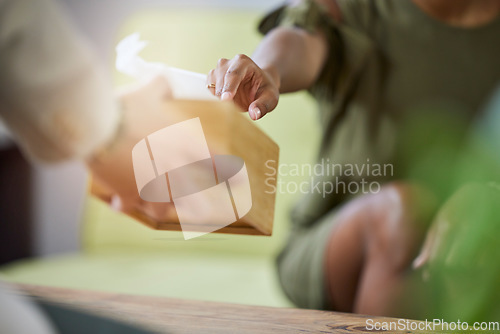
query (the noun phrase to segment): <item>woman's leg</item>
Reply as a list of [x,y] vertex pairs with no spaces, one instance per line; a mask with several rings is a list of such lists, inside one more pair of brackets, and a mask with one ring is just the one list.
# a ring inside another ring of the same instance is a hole
[[331,305],[335,311],[354,312],[375,315],[392,315],[393,300],[399,295],[404,283],[404,278],[420,248],[429,221],[434,210],[434,205],[428,193],[413,185],[401,183],[393,183],[383,187],[379,193],[362,196],[354,199],[343,207],[335,218],[337,223],[331,234],[326,251],[325,264],[326,283]]

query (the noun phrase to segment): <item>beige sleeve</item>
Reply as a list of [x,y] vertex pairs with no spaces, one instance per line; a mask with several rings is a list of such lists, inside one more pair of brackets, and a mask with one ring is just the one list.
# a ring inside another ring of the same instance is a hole
[[0,0],[0,117],[5,123],[17,142],[31,158],[48,162],[85,157],[112,138],[118,125],[119,111],[115,104],[111,87],[88,47],[66,19],[53,0]]

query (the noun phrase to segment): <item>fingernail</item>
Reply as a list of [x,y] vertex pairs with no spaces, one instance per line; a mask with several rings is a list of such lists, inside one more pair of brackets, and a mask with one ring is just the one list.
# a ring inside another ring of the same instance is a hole
[[111,208],[115,211],[119,211],[118,212],[122,210],[122,204],[121,200],[119,196],[113,195],[115,196],[112,196],[110,203]]
[[424,257],[422,255],[418,255],[414,260],[412,264],[413,269],[418,269],[423,265],[424,261]]
[[256,109],[250,109],[249,111],[249,115],[252,120],[256,120],[256,116],[254,110]]
[[256,106],[253,110],[255,116],[255,120],[259,119],[261,116],[261,112],[259,108],[257,107]]
[[228,100],[231,98],[231,93],[228,92],[224,92],[221,97],[222,102],[223,101]]

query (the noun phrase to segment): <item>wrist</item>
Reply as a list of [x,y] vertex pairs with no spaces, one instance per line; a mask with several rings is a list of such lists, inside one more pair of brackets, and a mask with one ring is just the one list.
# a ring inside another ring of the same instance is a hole
[[280,90],[281,82],[281,76],[276,66],[272,65],[270,65],[262,67],[262,69],[267,75],[269,77],[271,81],[278,90],[279,91]]

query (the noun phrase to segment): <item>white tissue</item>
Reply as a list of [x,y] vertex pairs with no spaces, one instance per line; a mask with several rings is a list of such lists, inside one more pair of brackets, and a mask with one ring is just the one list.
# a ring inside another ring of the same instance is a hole
[[173,98],[180,99],[213,100],[217,98],[206,88],[206,75],[168,66],[162,63],[154,62],[147,62],[138,55],[147,45],[148,41],[140,41],[140,33],[135,33],[126,37],[117,44],[116,51],[116,66],[117,70],[141,81],[147,81],[159,75],[163,75],[168,82],[172,90]]

